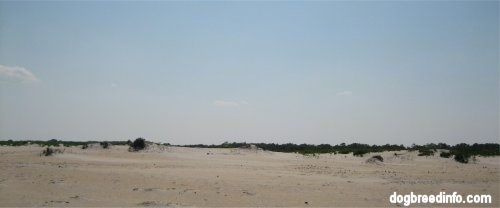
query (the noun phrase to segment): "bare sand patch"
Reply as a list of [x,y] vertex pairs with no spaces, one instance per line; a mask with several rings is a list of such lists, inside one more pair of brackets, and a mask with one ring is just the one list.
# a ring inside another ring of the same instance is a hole
[[[271,152],[253,149],[214,149],[169,147],[161,151],[145,152],[128,152],[126,146],[114,146],[110,149],[99,149],[83,150],[77,147],[66,148],[64,153],[49,157],[40,157],[39,153],[44,148],[32,145],[20,147],[0,147],[0,206],[182,206],[211,206],[215,207],[268,206],[314,207],[323,206],[397,206],[389,203],[389,195],[395,191],[402,194],[406,194],[412,191],[419,194],[437,194],[441,191],[451,192],[455,191],[461,194],[492,194],[494,208],[499,206],[499,177],[500,157],[478,157],[476,164],[463,164],[439,156],[419,157],[415,153],[403,151],[396,156],[391,152],[368,154],[363,157],[355,157],[351,155],[340,155],[326,154],[315,157],[296,154]],[[385,162],[369,163],[365,162],[374,155],[381,155]],[[456,206],[452,204],[439,205],[430,206]]]

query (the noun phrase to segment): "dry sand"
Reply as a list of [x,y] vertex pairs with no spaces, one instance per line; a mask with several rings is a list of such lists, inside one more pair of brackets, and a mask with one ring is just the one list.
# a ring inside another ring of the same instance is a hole
[[[461,194],[490,194],[494,202],[488,206],[499,207],[499,157],[479,158],[475,164],[461,164],[438,156],[428,157],[419,157],[413,152],[399,152],[401,156],[395,157],[393,152],[380,153],[386,160],[382,163],[365,163],[373,153],[360,158],[349,155],[335,155],[325,154],[318,157],[247,149],[212,149],[169,147],[162,151],[142,152],[128,152],[126,146],[113,146],[109,149],[92,148],[84,150],[77,147],[64,148],[64,153],[49,157],[41,156],[42,147],[33,145],[20,147],[0,146],[0,206],[174,206],[209,206],[213,207],[230,206],[279,206],[307,207],[358,206],[402,206],[389,203],[389,196],[395,191],[402,194],[407,194],[413,191],[418,194],[438,194],[441,190],[450,193],[455,191]],[[457,206],[452,204],[439,205],[433,204],[420,204],[424,206]]]

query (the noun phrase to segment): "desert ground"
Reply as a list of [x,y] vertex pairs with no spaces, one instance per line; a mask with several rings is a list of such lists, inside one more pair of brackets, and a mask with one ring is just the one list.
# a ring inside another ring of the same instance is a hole
[[[478,157],[475,163],[463,164],[456,162],[451,158],[429,157],[419,157],[416,152],[401,151],[397,157],[391,152],[377,153],[384,158],[384,162],[366,162],[374,153],[359,157],[337,154],[325,154],[317,156],[304,156],[299,154],[270,152],[256,149],[215,149],[172,147],[158,148],[142,152],[128,152],[126,146],[113,146],[109,149],[96,148],[62,147],[64,153],[51,156],[39,156],[44,147],[29,145],[20,147],[0,146],[0,206],[18,207],[35,206],[65,207],[142,206],[261,207],[286,207],[391,206],[404,206],[400,204],[391,204],[388,197],[394,192],[401,194],[437,194],[442,191],[449,193],[456,192],[460,194],[491,194],[493,203],[485,205],[491,207],[500,207],[499,196],[500,188],[499,177],[500,157]],[[420,204],[420,206],[484,206],[480,204]]]

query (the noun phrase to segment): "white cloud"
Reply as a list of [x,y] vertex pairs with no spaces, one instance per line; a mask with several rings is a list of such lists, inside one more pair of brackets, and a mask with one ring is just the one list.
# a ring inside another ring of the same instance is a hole
[[33,73],[26,69],[22,67],[16,66],[12,67],[0,65],[0,80],[13,81],[27,81],[36,82],[40,80],[33,74]]
[[340,96],[351,96],[353,94],[352,91],[341,91],[343,92],[339,92],[335,95]]
[[219,107],[239,107],[243,105],[247,105],[249,103],[246,101],[238,101],[240,102],[234,101],[217,100],[216,99],[213,103],[214,106]]

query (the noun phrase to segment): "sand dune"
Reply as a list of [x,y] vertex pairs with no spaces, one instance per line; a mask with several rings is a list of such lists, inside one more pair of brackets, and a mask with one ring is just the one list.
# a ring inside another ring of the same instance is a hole
[[[48,157],[40,156],[43,147],[34,146],[12,147],[1,146],[0,151],[0,206],[214,206],[291,206],[295,207],[346,206],[402,206],[389,203],[389,196],[395,191],[402,194],[413,192],[420,194],[438,194],[441,190],[450,193],[455,191],[461,194],[492,194],[493,203],[487,206],[499,207],[499,177],[500,157],[489,158],[479,157],[475,164],[461,164],[438,156],[428,157],[417,157],[416,153],[400,152],[401,156],[394,156],[394,152],[381,152],[385,162],[369,163],[365,162],[373,153],[358,158],[351,155],[335,155],[305,156],[297,154],[272,152],[246,149],[212,149],[169,147],[160,151],[129,153],[126,146],[114,146],[110,149],[83,149],[76,147],[65,148],[65,153]],[[456,206],[452,204],[422,205],[425,206]]]

